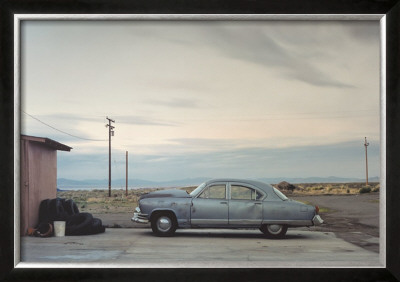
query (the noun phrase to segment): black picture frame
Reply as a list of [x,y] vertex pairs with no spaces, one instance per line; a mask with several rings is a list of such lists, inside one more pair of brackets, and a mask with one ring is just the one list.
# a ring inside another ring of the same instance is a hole
[[[374,0],[342,1],[298,0],[264,1],[251,0],[245,1],[208,1],[134,0],[128,1],[118,0],[80,0],[76,1],[68,0],[9,0],[0,2],[0,118],[0,147],[2,151],[0,165],[1,190],[0,195],[0,222],[2,226],[2,236],[0,252],[0,280],[47,281],[55,280],[62,281],[77,280],[96,281],[100,280],[111,281],[161,281],[204,281],[228,281],[233,279],[237,281],[262,281],[266,280],[293,281],[400,281],[400,248],[399,231],[400,213],[397,208],[400,196],[397,185],[400,181],[399,138],[400,128],[400,113],[399,109],[400,95],[400,58],[399,53],[400,37],[400,5],[398,1]],[[386,211],[386,268],[314,268],[226,269],[94,269],[14,269],[14,218],[13,214],[14,192],[14,89],[13,34],[14,14],[38,14],[198,14],[322,14],[386,14],[386,114]]]

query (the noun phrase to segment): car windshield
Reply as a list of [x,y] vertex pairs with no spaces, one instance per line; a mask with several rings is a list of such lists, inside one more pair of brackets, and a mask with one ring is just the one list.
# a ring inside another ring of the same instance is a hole
[[273,188],[274,191],[277,196],[284,201],[288,200],[288,198],[281,192],[277,189],[275,188]]
[[206,185],[206,183],[203,183],[201,184],[194,190],[189,194],[193,197],[195,197],[201,190],[202,192],[202,190]]

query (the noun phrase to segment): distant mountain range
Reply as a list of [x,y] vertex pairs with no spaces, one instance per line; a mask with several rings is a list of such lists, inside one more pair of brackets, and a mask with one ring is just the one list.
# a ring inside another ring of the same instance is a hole
[[[282,181],[284,181],[295,184],[306,183],[348,183],[361,182],[365,182],[365,179],[353,178],[346,178],[340,177],[331,176],[327,177],[318,177],[296,178],[286,178],[282,177],[278,178],[259,178],[258,180],[262,181],[267,183],[276,184]],[[380,181],[379,177],[369,177],[368,180],[370,182],[378,182]]]
[[[196,178],[190,178],[167,181],[151,181],[139,179],[128,179],[128,185],[131,188],[140,188],[175,187],[196,186],[205,181],[212,178],[207,177],[200,177]],[[342,183],[361,182],[365,182],[365,179],[351,178],[346,178],[330,176],[331,177],[318,177],[296,178],[283,177],[273,178],[261,178],[255,179],[267,183],[276,184],[282,181],[284,181],[295,184],[304,183]],[[73,179],[58,178],[57,181],[57,186],[59,189],[68,188],[104,188],[108,187],[108,179],[71,180]],[[125,188],[126,184],[126,179],[116,179],[112,181],[112,188]],[[380,182],[379,177],[370,177],[368,182]]]

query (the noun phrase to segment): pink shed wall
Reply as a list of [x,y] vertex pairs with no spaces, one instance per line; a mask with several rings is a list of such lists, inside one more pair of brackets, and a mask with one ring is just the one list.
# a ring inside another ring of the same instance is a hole
[[26,140],[21,140],[21,235],[26,235],[29,227],[35,227],[38,223],[39,205],[42,200],[50,198],[56,198],[57,180],[57,151],[54,149],[40,143]]

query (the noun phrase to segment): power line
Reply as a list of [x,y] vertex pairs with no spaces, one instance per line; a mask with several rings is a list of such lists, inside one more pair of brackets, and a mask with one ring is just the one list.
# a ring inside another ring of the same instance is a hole
[[62,133],[70,136],[76,138],[89,141],[108,141],[106,140],[98,139],[94,139],[84,138],[74,135],[73,135],[69,133],[58,129],[48,124],[33,116],[29,114],[22,110],[21,110],[22,112],[30,117],[43,124],[53,129]]

